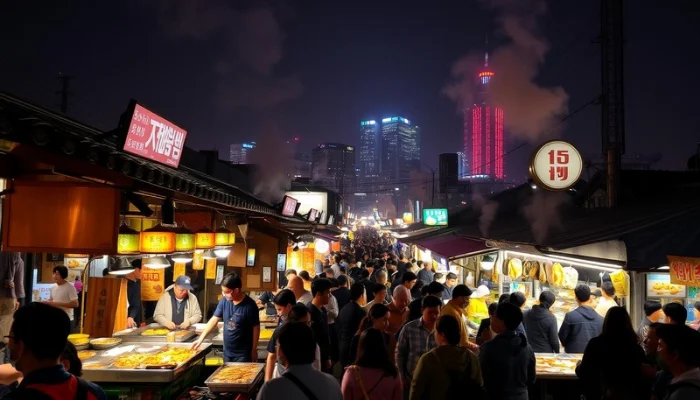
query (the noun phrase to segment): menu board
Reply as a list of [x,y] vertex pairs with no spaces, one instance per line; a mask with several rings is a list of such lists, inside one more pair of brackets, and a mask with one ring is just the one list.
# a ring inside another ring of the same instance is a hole
[[648,298],[686,298],[686,287],[682,285],[672,284],[671,281],[670,274],[647,274],[647,292],[646,294]]

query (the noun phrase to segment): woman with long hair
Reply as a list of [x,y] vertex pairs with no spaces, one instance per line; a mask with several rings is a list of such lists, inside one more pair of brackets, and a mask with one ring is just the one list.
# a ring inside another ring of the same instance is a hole
[[361,334],[366,330],[372,328],[376,329],[383,333],[384,339],[389,355],[393,356],[396,343],[396,341],[394,337],[386,332],[389,325],[389,320],[390,312],[388,306],[383,304],[374,304],[369,310],[368,314],[362,319],[357,332],[351,340],[350,353],[350,360],[354,360],[357,358],[359,342]]
[[591,339],[586,348],[581,362],[576,369],[576,373],[582,383],[586,399],[601,399],[630,400],[650,397],[650,390],[642,374],[642,365],[645,361],[645,354],[642,348],[638,343],[638,337],[632,326],[630,318],[625,308],[616,306],[609,309],[604,320],[602,333],[597,337]]
[[401,400],[403,393],[401,381],[396,368],[387,350],[384,337],[384,332],[374,328],[368,328],[360,336],[358,356],[354,364],[346,369],[341,386],[344,400]]

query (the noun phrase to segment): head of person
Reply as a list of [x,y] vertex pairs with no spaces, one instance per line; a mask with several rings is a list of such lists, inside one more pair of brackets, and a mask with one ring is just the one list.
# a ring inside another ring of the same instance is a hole
[[386,299],[387,295],[387,288],[385,285],[381,284],[377,284],[373,286],[372,291],[374,296],[374,300],[375,304],[380,303],[384,303]]
[[339,288],[339,284],[337,279],[335,278],[330,278],[328,279],[331,285],[331,292],[332,292]]
[[398,372],[393,360],[389,355],[382,331],[372,328],[370,328],[361,333],[358,347],[357,358],[354,364],[360,367],[383,370],[385,374],[396,377]]
[[417,277],[415,273],[408,271],[403,274],[401,281],[401,284],[406,287],[410,290],[411,289],[415,286],[417,281]]
[[362,283],[356,282],[351,286],[350,291],[350,300],[356,302],[361,305],[366,304],[366,292],[365,287]]
[[347,268],[345,266],[341,266],[339,267],[340,275],[346,275],[347,273]]
[[427,271],[433,271],[433,263],[431,262],[424,262],[423,264],[423,268]]
[[476,291],[472,294],[472,298],[477,298],[486,301],[490,295],[490,291],[486,285],[481,285],[477,287]]
[[409,303],[411,299],[411,295],[410,291],[407,287],[403,285],[399,285],[394,289],[392,297],[392,302],[395,307],[400,310],[405,310]]
[[445,285],[449,288],[455,287],[457,285],[457,281],[458,277],[455,273],[450,272],[446,275],[445,280]]
[[577,302],[580,306],[590,306],[593,302],[591,290],[589,286],[581,284],[576,287],[574,291]]
[[610,299],[614,298],[615,294],[615,290],[614,286],[612,282],[606,281],[604,281],[601,286],[601,294],[606,298]]
[[285,276],[288,280],[291,279],[291,276],[296,276],[297,274],[296,270],[294,269],[289,269],[285,271]]
[[666,317],[666,322],[672,324],[681,325],[685,325],[687,317],[687,309],[683,305],[673,302],[663,305],[663,312]]
[[555,295],[550,291],[542,291],[539,297],[539,302],[540,306],[546,309],[550,309],[553,304],[555,303],[556,299]]
[[293,305],[290,310],[287,317],[287,322],[296,322],[303,323],[307,325],[311,325],[311,315],[307,306],[298,302],[297,304]]
[[348,287],[349,281],[347,276],[346,275],[342,275],[337,278],[338,285],[340,288],[344,287]]
[[510,331],[515,331],[523,320],[523,314],[521,308],[510,302],[505,302],[498,304],[495,315],[491,319],[491,329],[498,334]]
[[182,300],[188,296],[188,292],[193,289],[191,282],[191,278],[185,275],[181,275],[177,277],[177,278],[175,283],[173,287],[173,293],[177,299]]
[[288,283],[287,288],[293,291],[298,300],[305,292],[303,280],[302,278],[296,275],[292,275],[289,280]]
[[621,342],[638,343],[638,337],[633,327],[627,310],[622,307],[616,306],[609,309],[605,317],[602,332],[602,336]]
[[288,289],[283,289],[277,293],[274,297],[272,301],[279,317],[286,319],[291,309],[297,302],[296,297],[292,291]]
[[358,334],[367,329],[372,328],[377,329],[381,331],[386,331],[389,325],[390,312],[388,307],[386,305],[378,303],[374,303],[367,314],[367,316],[363,318],[358,331]]
[[82,374],[82,362],[78,356],[77,350],[73,344],[68,340],[64,349],[63,353],[61,357],[61,361],[66,371],[75,376],[79,378]]
[[436,343],[441,346],[444,345],[451,345],[456,346],[460,344],[461,333],[460,332],[459,322],[453,316],[447,315],[442,315],[437,321],[434,332]]
[[333,260],[335,264],[340,264],[341,260],[341,255],[337,254],[333,257]]
[[33,302],[18,309],[14,314],[14,320],[10,329],[8,346],[11,358],[15,363],[16,369],[26,375],[28,373],[36,369],[57,365],[66,347],[67,339],[70,332],[70,321],[67,314],[61,309],[37,302]]
[[335,274],[332,268],[330,267],[324,267],[324,271],[323,269],[324,274],[323,274],[325,278],[329,279],[334,278]]
[[659,342],[657,331],[658,327],[663,324],[656,322],[654,322],[649,325],[647,333],[642,344],[644,348],[646,354],[650,356],[657,354]]
[[440,314],[441,309],[442,305],[442,300],[437,297],[429,295],[423,298],[421,302],[421,309],[422,317],[423,321],[427,324],[434,324],[437,320]]
[[67,279],[68,275],[68,269],[66,266],[60,265],[53,268],[53,275],[52,277],[54,281],[60,284],[64,282]]
[[442,273],[438,273],[440,272],[436,273],[435,274],[433,278],[434,281],[440,283],[440,284],[444,284],[445,282],[445,275]]
[[510,298],[510,294],[507,294],[503,293],[505,294],[501,294],[498,299],[498,304],[505,302],[509,302]]
[[244,295],[242,291],[242,282],[240,277],[235,273],[232,272],[225,274],[221,282],[222,294],[226,300],[231,301],[243,299]]
[[303,270],[298,273],[298,276],[302,278],[302,280],[308,282],[312,280],[308,271]]
[[510,303],[515,304],[518,308],[522,309],[524,308],[526,303],[526,299],[525,295],[521,292],[520,291],[516,291],[511,293],[509,299]]
[[371,273],[369,269],[364,269],[360,272],[360,276],[362,280],[370,279],[369,278],[371,274]]
[[142,259],[138,258],[131,261],[131,264],[134,269],[134,271],[129,274],[127,274],[127,277],[131,276],[132,278],[136,280],[140,280],[142,277]]
[[369,277],[373,272],[374,274],[375,267],[375,263],[371,261],[367,263],[366,266],[365,270],[363,270],[362,277],[365,278],[364,276],[364,272],[367,272],[368,276],[366,277]]
[[384,269],[380,269],[375,275],[375,279],[377,284],[382,286],[386,284],[387,280],[387,271]]
[[490,318],[491,318],[495,315],[498,305],[498,303],[494,302],[493,302],[488,305],[488,313]]
[[662,322],[665,317],[662,307],[661,303],[659,301],[651,300],[647,300],[644,305],[644,312],[646,317],[652,322]]
[[469,305],[472,292],[473,291],[463,284],[459,284],[453,288],[451,302],[461,308],[465,308]]
[[444,291],[444,287],[441,283],[434,281],[432,282],[426,286],[427,288],[427,295],[432,295],[437,297],[442,300]]
[[284,366],[298,365],[309,365],[313,363],[315,358],[316,344],[311,328],[306,324],[297,322],[285,323],[280,330],[278,338],[277,356]]
[[311,287],[312,295],[317,302],[321,305],[326,305],[329,303],[331,294],[331,282],[327,279],[318,279],[313,282]]
[[684,325],[670,324],[661,324],[656,331],[659,340],[658,351],[659,360],[664,367],[668,369],[675,378],[687,371],[700,366],[700,332]]
[[693,311],[694,319],[696,320],[700,320],[700,301],[698,301],[694,303]]

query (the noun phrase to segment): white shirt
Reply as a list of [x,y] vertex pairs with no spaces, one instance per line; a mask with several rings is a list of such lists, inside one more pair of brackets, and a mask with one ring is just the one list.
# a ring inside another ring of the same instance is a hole
[[301,303],[305,305],[312,301],[313,299],[312,293],[310,291],[306,291],[297,301],[299,303]]
[[331,295],[330,298],[329,302],[327,305],[323,306],[327,313],[327,320],[328,324],[333,324],[339,313],[338,305],[337,301],[333,295]]
[[[342,394],[339,383],[333,376],[316,370],[310,365],[292,365],[287,370],[299,379],[318,399],[329,400],[343,400]],[[301,399],[306,399],[307,397],[292,381],[283,377],[272,379],[264,383],[257,396],[256,400],[269,400],[288,399],[292,400]]]
[[[75,288],[72,283],[66,281],[60,285],[56,284],[50,288],[50,295],[49,299],[50,301],[66,303],[78,300],[77,292]],[[66,312],[72,322],[74,319],[74,308],[58,307]]]
[[604,318],[610,308],[617,306],[617,303],[613,300],[615,299],[608,299],[604,297],[601,297],[595,309],[595,310],[598,314]]
[[337,278],[339,277],[341,273],[340,266],[337,264],[332,264],[330,268],[332,269],[334,273],[334,277]]

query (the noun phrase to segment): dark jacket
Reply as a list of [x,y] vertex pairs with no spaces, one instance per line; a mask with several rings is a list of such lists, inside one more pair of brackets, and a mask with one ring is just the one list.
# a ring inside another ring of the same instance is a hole
[[627,341],[616,340],[603,336],[599,336],[591,339],[586,348],[581,363],[576,367],[576,372],[587,399],[631,400],[649,398],[650,386],[642,374],[641,366],[645,361],[645,354],[641,347],[636,342],[636,336]]
[[673,383],[668,386],[668,400],[695,400],[700,398],[700,377],[698,373],[695,373],[692,377]]
[[593,338],[600,335],[602,331],[603,319],[595,310],[587,306],[580,306],[574,310],[567,313],[559,330],[558,336],[564,348],[567,353],[583,353],[589,341]]
[[425,269],[421,269],[418,273],[417,277],[419,278],[417,279],[423,281],[424,285],[428,285],[433,281],[435,273],[433,271],[429,271]]
[[324,307],[320,309],[310,302],[306,305],[309,309],[311,320],[311,328],[314,333],[314,336],[320,349],[321,365],[323,366],[326,360],[330,360],[330,334],[327,319],[327,313]]
[[509,331],[497,335],[491,340],[482,345],[479,356],[482,374],[486,390],[492,400],[528,400],[528,395],[527,387],[535,382],[536,372],[536,363],[534,353],[525,336],[514,331]]
[[366,315],[365,311],[357,302],[351,301],[340,312],[335,324],[339,324],[340,348],[339,361],[343,367],[350,365],[354,360],[351,359],[351,346],[352,340],[359,328],[361,321]]
[[338,305],[338,309],[339,311],[343,309],[345,305],[347,305],[350,301],[350,295],[351,297],[350,290],[346,287],[341,287],[331,293],[336,298]]
[[541,306],[535,306],[530,310],[525,312],[523,322],[527,338],[530,345],[535,353],[560,353],[560,348],[557,330],[557,321],[553,314],[547,309]]

